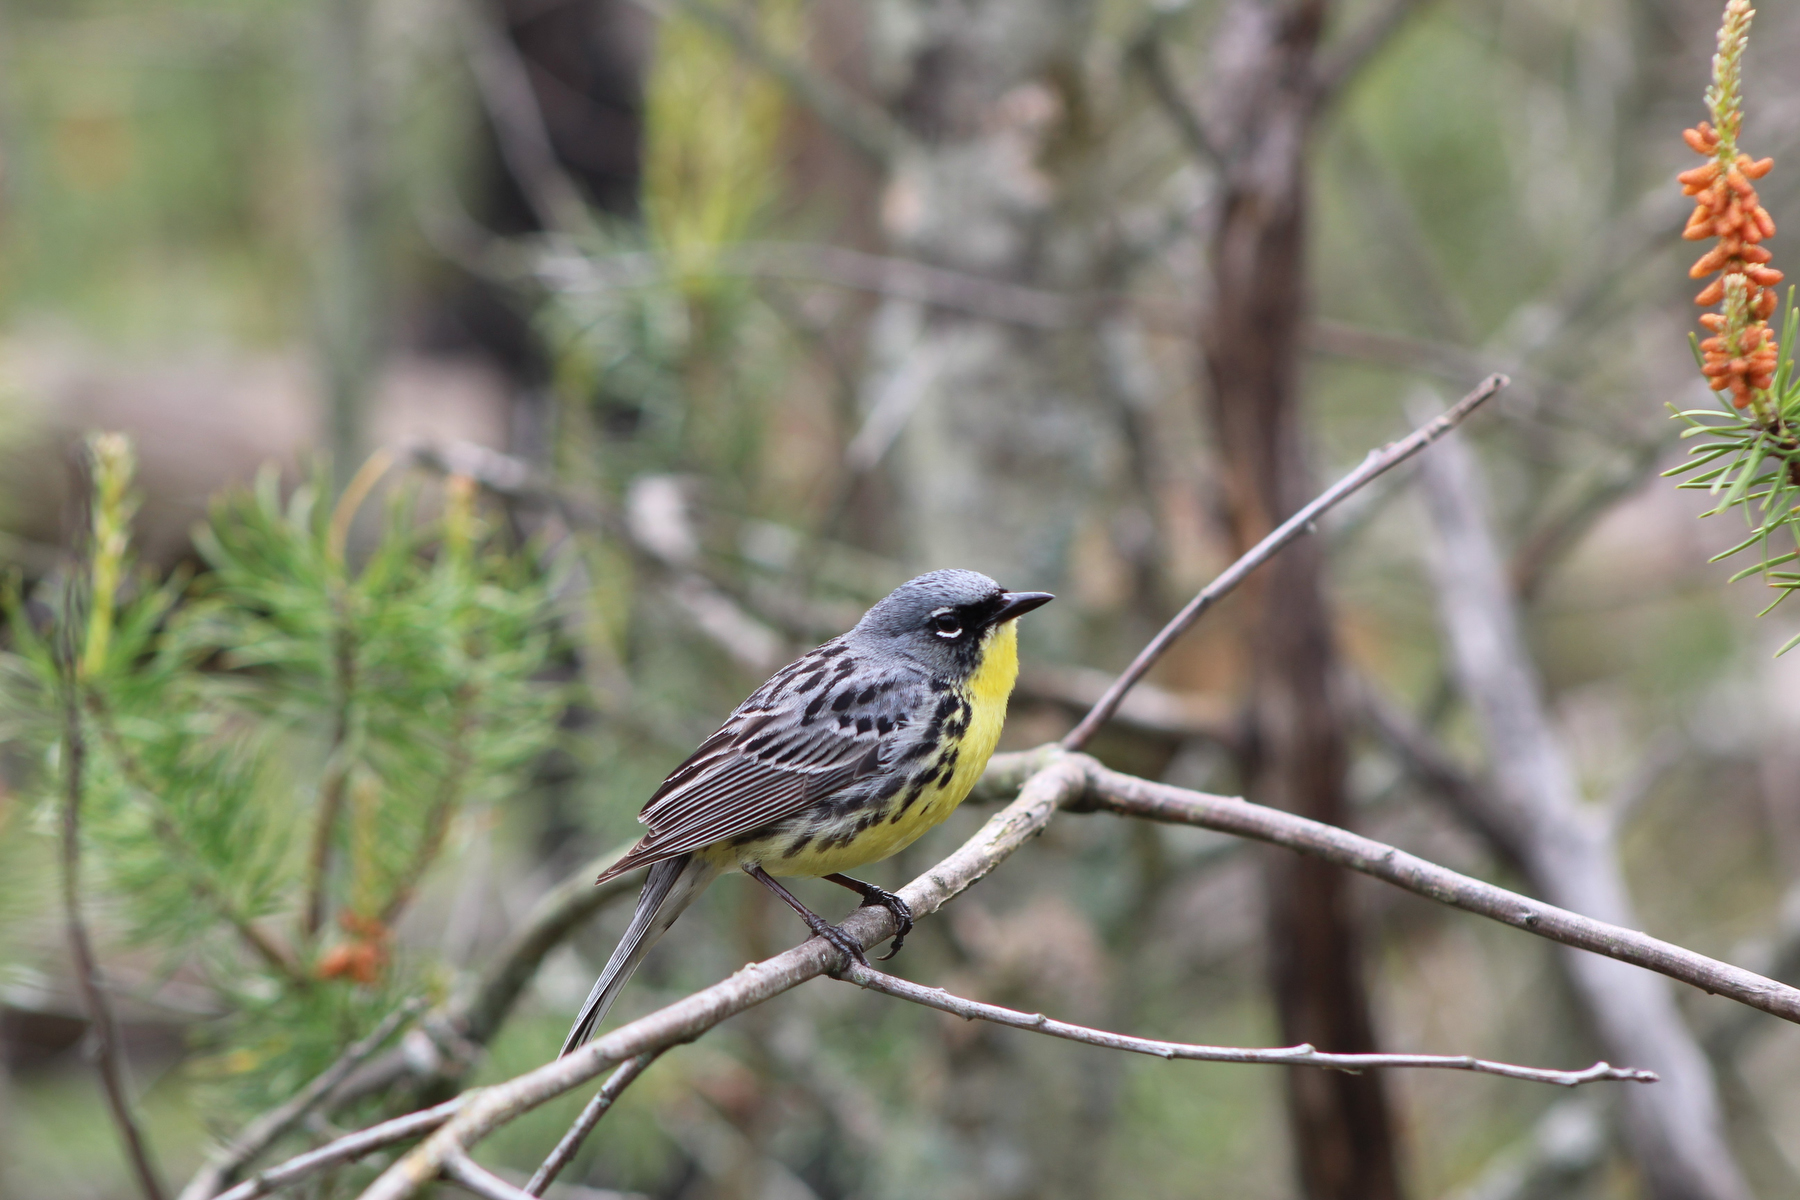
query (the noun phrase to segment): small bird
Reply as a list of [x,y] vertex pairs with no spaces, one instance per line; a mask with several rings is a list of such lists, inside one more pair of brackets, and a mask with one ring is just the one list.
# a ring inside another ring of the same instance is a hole
[[868,961],[855,941],[802,904],[772,876],[821,876],[894,913],[900,927],[887,958],[899,951],[913,916],[899,896],[841,873],[892,856],[942,821],[968,796],[996,746],[1018,670],[1016,619],[1054,598],[1046,592],[1007,592],[985,575],[966,570],[939,570],[909,580],[871,608],[852,629],[801,656],[767,680],[656,790],[639,815],[650,832],[596,881],[603,882],[643,865],[651,866],[630,924],[580,1011],[560,1053],[566,1054],[587,1040],[655,941],[716,876],[735,865],[793,907],[812,932],[864,966]]

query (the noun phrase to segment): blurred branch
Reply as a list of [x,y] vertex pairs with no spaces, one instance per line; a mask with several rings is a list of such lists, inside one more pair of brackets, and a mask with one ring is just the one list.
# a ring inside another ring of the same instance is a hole
[[99,978],[99,968],[83,915],[81,872],[81,808],[84,798],[86,746],[77,691],[76,667],[71,651],[63,658],[64,724],[61,749],[64,787],[61,829],[61,888],[68,943],[89,1024],[88,1036],[110,1112],[122,1140],[138,1186],[146,1200],[163,1200],[165,1191],[133,1112],[127,1091],[115,1019]]
[[1388,0],[1383,10],[1357,30],[1345,36],[1339,44],[1321,53],[1315,68],[1315,102],[1322,106],[1330,104],[1342,94],[1358,75],[1393,39],[1411,18],[1423,10],[1432,0]]
[[1615,505],[1637,491],[1654,473],[1654,468],[1663,451],[1677,440],[1672,430],[1631,444],[1627,463],[1597,481],[1559,513],[1543,522],[1513,553],[1507,571],[1512,590],[1521,602],[1533,601],[1554,567],[1588,530]]
[[661,1054],[660,1050],[639,1055],[621,1064],[606,1081],[589,1102],[550,1154],[534,1173],[524,1188],[524,1193],[532,1197],[541,1197],[546,1189],[574,1157],[589,1134],[622,1093]]
[[[1243,741],[1240,717],[1234,708],[1217,697],[1174,691],[1141,682],[1122,699],[1112,719],[1125,727],[1177,739],[1198,738],[1236,749]],[[1081,713],[1097,703],[1115,679],[1103,671],[1080,667],[1040,666],[1024,668],[1014,693],[1019,697],[1060,705]]]
[[1143,74],[1153,98],[1166,115],[1189,152],[1204,165],[1219,167],[1225,157],[1218,141],[1207,128],[1200,112],[1183,94],[1167,60],[1162,41],[1162,32],[1166,22],[1153,19],[1127,49],[1126,60]]
[[613,536],[663,576],[669,596],[697,629],[747,669],[766,673],[781,665],[787,648],[780,635],[730,596],[701,569],[688,549],[700,545],[680,495],[680,480],[670,475],[643,475],[633,481],[622,516],[575,501],[522,460],[469,442],[436,443],[420,442],[408,452],[415,464],[444,473],[464,475],[499,495],[549,507],[574,528],[599,529]]
[[1395,758],[1405,773],[1448,805],[1456,817],[1477,833],[1507,866],[1518,868],[1523,861],[1523,851],[1510,824],[1494,819],[1490,798],[1483,794],[1485,785],[1449,755],[1426,727],[1380,691],[1366,677],[1356,677],[1349,682],[1367,727]]
[[466,1104],[470,1097],[465,1094],[430,1108],[407,1114],[347,1135],[260,1172],[218,1196],[215,1200],[255,1200],[332,1168],[337,1167],[399,1142],[413,1139],[437,1129]]
[[213,1153],[180,1194],[180,1200],[211,1200],[224,1189],[244,1166],[259,1156],[327,1099],[331,1092],[399,1029],[414,1018],[424,1007],[424,1000],[413,997],[383,1019],[367,1036],[349,1045],[331,1065],[286,1102],[249,1122],[232,1142]]
[[513,43],[477,0],[447,0],[485,109],[493,126],[502,158],[543,229],[556,233],[573,234],[592,232],[593,223],[577,186],[559,163],[526,63]]
[[[1637,923],[1606,815],[1589,810],[1554,733],[1479,491],[1479,464],[1465,445],[1454,445],[1423,463],[1421,480],[1435,538],[1429,560],[1455,676],[1474,710],[1488,748],[1492,785],[1470,794],[1494,824],[1505,828],[1535,891],[1566,907],[1627,927]],[[1675,1195],[1733,1200],[1750,1195],[1727,1142],[1711,1069],[1665,984],[1583,955],[1563,958],[1571,983],[1609,1052],[1655,1068],[1666,1082],[1655,1094],[1626,1098],[1627,1128],[1636,1158]]]
[[854,963],[836,976],[863,988],[971,1020],[981,1020],[1089,1045],[1170,1059],[1270,1065],[1308,1066],[1354,1072],[1380,1068],[1430,1068],[1463,1070],[1568,1087],[1599,1081],[1656,1082],[1655,1073],[1598,1063],[1582,1071],[1564,1071],[1488,1061],[1466,1056],[1322,1053],[1309,1045],[1279,1048],[1244,1048],[1187,1044],[1140,1038],[1076,1025],[955,996],[942,989],[926,987]]
[[[1169,337],[1190,338],[1197,313],[1185,303],[1122,294],[1066,292],[1026,286],[901,258],[887,257],[839,246],[813,243],[747,242],[718,248],[708,259],[709,269],[717,273],[827,285],[905,299],[1020,327],[1060,330],[1088,324],[1110,311],[1127,308],[1150,334]],[[1304,344],[1312,352],[1461,380],[1493,374],[1501,358],[1446,343],[1327,319],[1313,319],[1303,329]],[[651,252],[632,252],[595,257],[554,250],[537,254],[532,272],[546,287],[571,293],[654,286],[667,278],[661,259]],[[456,254],[466,260],[474,251],[466,246],[472,222],[460,221]]]
[[1543,1197],[1571,1194],[1605,1162],[1609,1142],[1602,1110],[1592,1098],[1562,1100],[1545,1111],[1526,1137],[1494,1157],[1474,1184],[1451,1193],[1451,1200],[1538,1200]]
[[461,800],[467,774],[471,767],[475,701],[478,693],[473,683],[465,682],[455,689],[452,699],[454,713],[447,740],[447,762],[426,814],[423,834],[411,857],[395,881],[388,899],[376,918],[382,925],[391,927],[411,902],[418,886],[440,853],[454,813]]
[[769,45],[749,17],[705,0],[633,0],[637,4],[663,20],[677,13],[698,21],[732,44],[745,59],[777,79],[817,120],[878,166],[889,165],[910,147],[912,136],[884,110],[818,69]]
[[1494,374],[1438,417],[1402,439],[1370,452],[1356,469],[1283,522],[1213,580],[1156,635],[1061,743],[1064,749],[1077,750],[1113,715],[1123,698],[1164,653],[1202,615],[1257,568],[1302,534],[1311,532],[1317,519],[1345,498],[1438,440],[1509,382],[1504,376]]
[[464,1189],[487,1200],[533,1200],[532,1195],[492,1173],[473,1161],[464,1151],[456,1150],[446,1156],[442,1169],[445,1177]]
[[406,1044],[384,1055],[344,1082],[328,1102],[333,1109],[411,1080],[428,1087],[457,1084],[473,1064],[473,1057],[492,1040],[546,956],[586,920],[617,897],[635,889],[639,879],[632,873],[596,887],[592,882],[629,848],[623,845],[584,864],[538,900],[526,918],[478,977],[408,1036]]

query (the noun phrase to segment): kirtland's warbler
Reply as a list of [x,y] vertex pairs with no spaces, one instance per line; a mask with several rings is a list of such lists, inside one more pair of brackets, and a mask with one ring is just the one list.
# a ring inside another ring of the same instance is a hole
[[900,925],[889,958],[911,928],[911,913],[900,897],[840,873],[896,854],[948,816],[968,795],[996,746],[1018,669],[1016,619],[1054,598],[1045,592],[1006,592],[993,579],[968,570],[941,570],[908,581],[870,609],[853,629],[805,654],[763,683],[656,791],[639,816],[650,832],[598,880],[651,866],[628,929],[594,986],[562,1047],[564,1055],[588,1039],[651,946],[716,876],[735,865],[773,891],[799,914],[810,929],[852,959],[867,961],[856,942],[804,906],[771,876],[822,876],[893,912]]

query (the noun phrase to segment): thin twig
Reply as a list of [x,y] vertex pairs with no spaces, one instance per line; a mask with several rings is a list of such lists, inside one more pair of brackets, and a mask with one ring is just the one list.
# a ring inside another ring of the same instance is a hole
[[1079,750],[1111,716],[1124,696],[1186,630],[1208,609],[1233,590],[1256,569],[1305,532],[1310,532],[1318,518],[1356,491],[1441,438],[1509,382],[1505,375],[1491,375],[1444,413],[1402,439],[1370,452],[1361,465],[1281,524],[1210,583],[1159,632],[1060,744],[1067,750]]
[[124,1145],[139,1187],[146,1200],[163,1200],[165,1191],[131,1107],[127,1092],[115,1020],[99,978],[99,968],[82,913],[81,878],[81,807],[83,799],[86,749],[73,660],[64,663],[64,727],[62,745],[64,788],[62,823],[62,893],[67,933],[77,980],[90,1025],[89,1030],[93,1053],[109,1108]]
[[478,1165],[464,1151],[458,1150],[447,1155],[442,1169],[445,1177],[462,1188],[487,1200],[526,1200],[532,1195]]
[[492,122],[502,159],[543,230],[570,235],[592,232],[593,224],[577,186],[560,164],[525,61],[503,30],[496,27],[485,6],[469,0],[448,0],[483,106]]
[[1323,823],[1235,798],[1210,795],[1143,780],[1107,769],[1085,756],[1074,756],[1087,765],[1087,805],[1117,814],[1216,830],[1286,847],[1379,879],[1438,902],[1502,922],[1555,942],[1614,958],[1800,1024],[1800,990],[1639,932],[1592,919],[1450,870],[1380,842]]
[[1217,141],[1207,129],[1200,115],[1183,94],[1167,60],[1157,28],[1153,27],[1131,44],[1126,59],[1140,70],[1149,86],[1153,98],[1169,119],[1186,148],[1205,165],[1215,167],[1223,163],[1224,155]]
[[622,1093],[661,1054],[659,1049],[631,1058],[619,1066],[591,1099],[550,1154],[531,1177],[523,1189],[530,1197],[541,1197],[546,1189],[574,1157],[589,1134]]
[[1424,9],[1431,0],[1389,0],[1383,11],[1367,21],[1361,28],[1348,35],[1337,45],[1320,55],[1314,78],[1314,102],[1325,106],[1338,97],[1360,73],[1394,38],[1412,17]]
[[216,1151],[182,1191],[179,1200],[210,1200],[231,1182],[241,1168],[259,1156],[316,1108],[344,1080],[396,1032],[424,1008],[424,1000],[414,997],[383,1019],[367,1036],[349,1045],[331,1065],[286,1102],[249,1122],[232,1142]]
[[538,900],[528,915],[466,992],[461,992],[422,1024],[431,1044],[448,1043],[452,1052],[448,1058],[423,1057],[398,1049],[388,1052],[352,1077],[328,1102],[334,1108],[388,1089],[403,1079],[436,1086],[455,1086],[472,1062],[463,1051],[484,1046],[493,1038],[546,956],[586,920],[617,897],[634,892],[641,880],[632,872],[597,887],[593,881],[629,849],[628,842],[582,865]]
[[[1027,286],[962,271],[825,244],[778,242],[748,242],[712,248],[706,269],[715,275],[751,277],[820,284],[915,301],[1001,323],[1027,328],[1061,330],[1089,323],[1110,312],[1127,310],[1149,334],[1190,339],[1198,314],[1188,304],[1121,293],[1060,291]],[[1498,356],[1464,349],[1449,343],[1373,329],[1337,320],[1314,319],[1304,327],[1303,338],[1310,352],[1431,374],[1458,381],[1490,373],[1502,365]],[[628,252],[592,257],[552,249],[533,256],[532,276],[549,289],[572,294],[656,286],[668,279],[666,264],[652,252]]]
[[358,1159],[393,1144],[422,1136],[440,1127],[467,1104],[470,1096],[465,1094],[430,1108],[407,1114],[344,1136],[264,1170],[218,1196],[215,1200],[255,1200],[329,1169]]
[[1306,1066],[1355,1072],[1381,1068],[1431,1068],[1469,1071],[1567,1087],[1600,1081],[1657,1082],[1654,1071],[1612,1067],[1604,1061],[1579,1071],[1536,1068],[1463,1056],[1370,1053],[1362,1054],[1325,1053],[1305,1044],[1280,1048],[1245,1048],[1178,1043],[1142,1038],[1086,1027],[960,997],[939,988],[927,987],[853,963],[837,977],[864,988],[971,1020],[982,1020],[1093,1046],[1172,1059],[1249,1064]]

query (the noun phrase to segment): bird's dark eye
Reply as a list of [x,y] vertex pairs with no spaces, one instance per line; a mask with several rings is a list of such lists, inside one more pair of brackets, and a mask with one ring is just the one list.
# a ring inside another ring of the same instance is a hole
[[961,636],[962,630],[960,619],[953,613],[940,613],[934,615],[931,620],[932,629],[940,636],[948,640],[953,640]]

